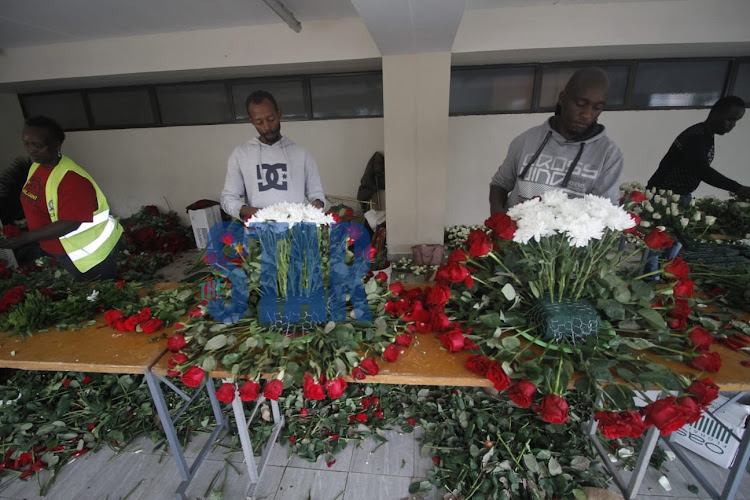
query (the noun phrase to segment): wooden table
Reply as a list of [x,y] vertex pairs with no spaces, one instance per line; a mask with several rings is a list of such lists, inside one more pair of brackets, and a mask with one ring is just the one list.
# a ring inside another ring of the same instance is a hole
[[[39,332],[24,339],[4,333],[0,334],[0,368],[12,368],[26,370],[55,371],[69,371],[144,375],[146,379],[173,456],[183,480],[175,495],[179,499],[184,498],[184,492],[211,448],[207,444],[189,467],[173,423],[205,387],[208,392],[217,423],[209,441],[212,445],[219,435],[228,428],[228,423],[221,410],[215,396],[213,384],[204,384],[191,398],[169,383],[172,389],[188,402],[173,420],[171,416],[158,380],[152,375],[150,369],[167,351],[166,339],[150,340],[157,335],[131,332],[120,332],[109,327],[102,314],[96,317],[97,324],[74,331],[57,331]],[[166,329],[171,334],[172,329]]]

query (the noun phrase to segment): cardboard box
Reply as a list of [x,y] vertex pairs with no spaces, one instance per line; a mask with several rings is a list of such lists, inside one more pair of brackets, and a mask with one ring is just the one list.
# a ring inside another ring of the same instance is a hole
[[196,210],[188,210],[188,212],[193,230],[197,248],[202,249],[206,248],[208,235],[210,228],[221,221],[220,205],[215,205],[207,208]]
[[720,395],[709,407],[708,412],[696,423],[687,425],[672,434],[671,440],[709,460],[719,466],[725,468],[731,467],[736,456],[740,441],[745,431],[746,420],[750,412],[750,396],[746,395],[737,402],[728,404],[729,398]]

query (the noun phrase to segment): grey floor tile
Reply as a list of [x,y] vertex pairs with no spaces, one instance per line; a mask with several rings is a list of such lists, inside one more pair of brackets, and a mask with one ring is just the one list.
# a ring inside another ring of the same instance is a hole
[[342,498],[347,486],[347,472],[341,472],[294,468],[287,466],[274,500],[333,500]]
[[[665,466],[668,471],[664,474],[668,479],[672,490],[666,491],[658,481],[662,474],[651,467],[648,469],[638,492],[638,498],[650,496],[658,496],[685,499],[693,499],[700,498],[700,496],[692,493],[688,488],[689,485],[698,483],[686,478],[675,465],[674,462],[668,462]],[[625,471],[621,474],[625,480],[625,485],[627,485],[633,472]],[[612,490],[617,491],[616,487]]]
[[[696,454],[688,450],[683,449],[692,462],[703,474],[709,482],[720,494],[723,489],[730,472],[728,469],[724,469]],[[707,496],[705,491],[696,478],[694,477],[680,460],[676,459],[671,464],[681,472],[686,479],[699,487],[700,491],[699,495]],[[736,500],[746,500],[750,499],[750,473],[745,471],[736,496]]]
[[316,462],[311,462],[302,458],[297,455],[293,455],[288,462],[288,466],[292,467],[319,470],[326,470],[346,472],[350,470],[352,462],[352,458],[359,441],[347,443],[347,447],[336,455],[332,457],[335,461],[329,468],[327,461],[328,457],[324,456],[319,456]]
[[282,445],[277,442],[273,446],[271,453],[271,456],[269,460],[269,465],[278,466],[284,467],[287,466],[292,457],[290,455],[290,449],[288,445]]
[[[443,500],[444,496],[446,492],[444,488],[439,489],[433,486],[429,491],[415,494],[408,497],[409,499],[420,500]],[[419,482],[426,481],[426,477],[416,477],[410,479],[409,483]]]
[[410,478],[404,477],[379,475],[358,473],[350,473],[347,481],[346,490],[343,500],[397,500],[409,497],[409,484],[412,482]]
[[362,442],[359,447],[355,447],[351,460],[350,472],[412,477],[415,475],[414,451],[416,446],[413,434],[401,434],[395,431],[387,431],[386,437],[389,441],[381,442],[370,438]]
[[54,498],[68,498],[75,499],[88,498],[97,499],[102,498],[118,499],[128,495],[131,500],[143,498],[143,493],[154,483],[159,483],[163,481],[163,476],[162,472],[168,464],[164,461],[160,461],[160,456],[146,454],[124,454],[104,463],[99,467],[94,468],[90,465],[85,470],[93,472],[90,477],[85,479],[76,474],[70,483],[70,487],[63,483],[54,485],[67,495],[58,497],[56,492]]

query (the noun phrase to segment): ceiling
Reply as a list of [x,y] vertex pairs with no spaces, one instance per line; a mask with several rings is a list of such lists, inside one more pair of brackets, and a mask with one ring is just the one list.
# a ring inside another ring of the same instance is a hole
[[[277,23],[283,22],[260,0],[0,0],[0,49],[44,44],[91,40],[105,38],[202,29]],[[361,17],[384,54],[428,50],[449,49],[465,6],[468,10],[507,7],[613,2],[658,1],[664,0],[281,0],[303,25],[307,21]]]

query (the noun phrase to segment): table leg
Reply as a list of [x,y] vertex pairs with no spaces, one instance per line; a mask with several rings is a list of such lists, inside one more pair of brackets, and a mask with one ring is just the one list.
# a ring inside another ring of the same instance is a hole
[[746,429],[740,444],[735,460],[720,498],[722,500],[732,500],[736,494],[744,472],[746,468],[747,464],[750,459],[750,429]]
[[[181,483],[175,493],[176,500],[186,500],[185,492],[211,448],[220,438],[221,434],[227,430],[228,422],[220,408],[216,398],[215,389],[212,379],[208,378],[191,398],[178,389],[168,380],[149,372],[145,376],[155,405],[161,421],[171,452],[183,481]],[[216,421],[216,426],[191,466],[188,466],[183,450],[175,429],[174,423],[197,397],[200,392],[205,389],[208,393]],[[176,392],[186,402],[173,419],[167,406],[161,386],[162,382]]]

